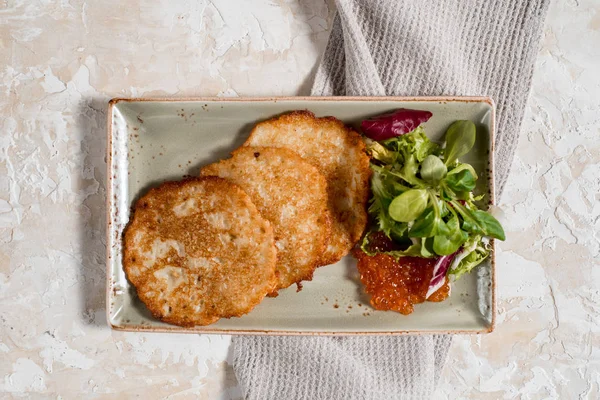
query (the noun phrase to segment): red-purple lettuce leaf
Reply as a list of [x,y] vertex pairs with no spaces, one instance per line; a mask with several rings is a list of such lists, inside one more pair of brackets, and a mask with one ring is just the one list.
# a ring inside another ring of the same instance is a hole
[[447,273],[450,266],[453,260],[456,255],[460,250],[450,255],[444,256],[439,257],[434,267],[433,273],[426,296],[428,298],[439,289],[444,285]]
[[414,130],[422,123],[427,122],[432,115],[429,111],[406,109],[402,108],[395,111],[364,120],[361,124],[362,132],[368,137],[374,140],[379,141],[388,139],[408,133]]

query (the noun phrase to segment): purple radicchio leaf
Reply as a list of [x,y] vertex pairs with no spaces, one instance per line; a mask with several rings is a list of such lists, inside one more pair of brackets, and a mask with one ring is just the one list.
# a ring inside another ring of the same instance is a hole
[[460,249],[453,254],[445,256],[442,256],[438,258],[434,267],[433,273],[426,296],[428,298],[439,289],[444,285],[446,276],[449,268],[455,256],[462,250]]
[[378,141],[385,140],[411,132],[421,124],[429,120],[432,115],[429,111],[406,109],[402,108],[395,111],[364,120],[361,124],[362,131],[368,138]]

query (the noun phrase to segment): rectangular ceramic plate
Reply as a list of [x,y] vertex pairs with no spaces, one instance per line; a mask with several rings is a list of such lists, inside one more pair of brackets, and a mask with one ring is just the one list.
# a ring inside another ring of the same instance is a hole
[[480,176],[478,191],[486,194],[493,203],[493,149],[494,105],[490,98],[404,98],[400,97],[368,98],[335,97],[331,98],[293,98],[224,98],[167,100],[139,99],[114,99],[109,103],[108,124],[108,166],[107,311],[109,324],[115,329],[134,331],[156,331],[237,334],[298,334],[315,335],[454,333],[485,333],[493,330],[495,313],[494,254],[474,272],[454,284],[450,298],[442,303],[427,303],[416,305],[414,313],[406,316],[393,312],[377,311],[371,308],[359,280],[354,259],[349,255],[336,264],[318,268],[311,282],[305,282],[302,292],[296,292],[295,286],[281,291],[277,298],[267,298],[250,313],[240,318],[223,319],[207,327],[183,328],[166,324],[154,319],[137,297],[135,290],[128,282],[122,268],[122,232],[127,223],[133,201],[151,187],[165,180],[179,180],[185,175],[197,175],[201,166],[228,157],[229,153],[243,143],[253,125],[257,122],[291,110],[307,109],[319,116],[334,116],[355,127],[365,118],[403,107],[432,111],[433,116],[424,126],[427,134],[433,141],[440,141],[448,125],[458,119],[472,120],[477,126],[477,139],[475,147],[464,160],[472,164]]

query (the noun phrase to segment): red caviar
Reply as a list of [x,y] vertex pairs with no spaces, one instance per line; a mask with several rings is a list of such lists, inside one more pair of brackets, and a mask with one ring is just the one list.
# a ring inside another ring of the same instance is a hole
[[[358,248],[353,252],[358,261],[358,269],[361,280],[365,286],[366,292],[371,295],[371,303],[374,308],[380,310],[392,310],[406,315],[412,313],[414,309],[413,305],[424,302],[432,275],[436,259],[431,259],[416,257],[400,257],[397,262],[394,257],[383,254],[378,254],[370,257]],[[388,251],[394,249],[395,244],[382,233],[378,232],[369,236],[369,246],[371,251]],[[448,279],[446,283],[427,300],[441,302],[448,297],[449,291]]]

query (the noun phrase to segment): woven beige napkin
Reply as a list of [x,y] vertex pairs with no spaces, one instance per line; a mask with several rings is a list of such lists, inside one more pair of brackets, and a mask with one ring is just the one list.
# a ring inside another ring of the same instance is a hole
[[[549,0],[336,0],[338,14],[335,19],[328,45],[316,75],[312,95],[356,95],[363,96],[386,95],[485,95],[493,97],[497,105],[496,167],[497,194],[502,192],[510,169],[529,92],[534,63]],[[325,400],[374,399],[431,399],[446,359],[451,340],[449,334],[395,337],[234,337],[234,370],[245,399],[321,399]]]

